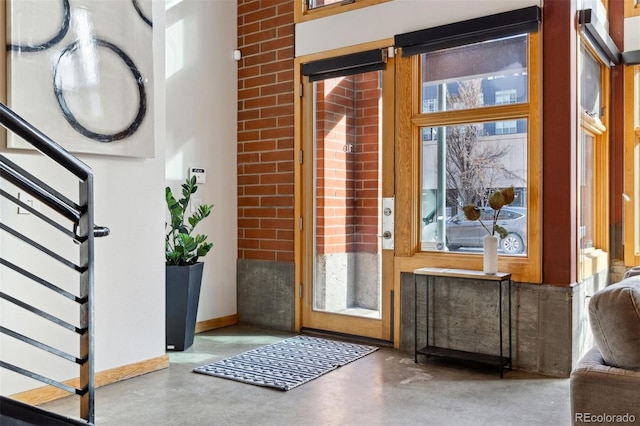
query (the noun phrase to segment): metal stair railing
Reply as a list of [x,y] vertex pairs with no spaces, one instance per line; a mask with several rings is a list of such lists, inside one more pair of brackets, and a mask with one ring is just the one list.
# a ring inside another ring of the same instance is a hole
[[[18,265],[24,261],[28,264],[29,259],[9,260],[0,253],[0,268],[5,268],[51,291],[52,297],[62,296],[74,302],[79,314],[78,325],[70,323],[6,292],[0,290],[0,299],[47,320],[57,326],[77,334],[79,342],[78,354],[72,354],[28,336],[28,330],[14,330],[0,323],[0,333],[6,335],[79,366],[79,388],[75,387],[0,359],[0,367],[80,396],[80,418],[87,424],[94,424],[94,389],[94,238],[109,235],[109,228],[94,225],[94,186],[92,169],[15,113],[4,104],[0,103],[0,124],[9,131],[20,137],[58,165],[61,169],[71,173],[78,179],[78,202],[73,201],[3,155],[0,155],[0,196],[32,214],[37,219],[63,234],[78,246],[78,259],[74,261],[26,235],[25,230],[17,229],[9,223],[0,222],[0,238],[8,236],[58,262],[75,273],[79,280],[78,295],[74,294],[51,281],[30,271],[28,265]],[[28,194],[36,201],[47,207],[52,214],[45,214],[12,194],[6,189],[10,186]]]

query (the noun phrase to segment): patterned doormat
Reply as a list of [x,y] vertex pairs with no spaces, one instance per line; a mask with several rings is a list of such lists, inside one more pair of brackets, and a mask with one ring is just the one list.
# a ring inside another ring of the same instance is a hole
[[194,369],[194,372],[242,382],[259,386],[271,387],[286,391],[292,389],[340,367],[376,351],[378,347],[343,342],[300,335],[279,342],[262,347]]

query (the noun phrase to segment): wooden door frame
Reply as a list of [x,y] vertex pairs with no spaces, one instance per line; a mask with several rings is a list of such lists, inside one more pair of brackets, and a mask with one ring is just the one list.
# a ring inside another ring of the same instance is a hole
[[[312,117],[312,102],[303,102],[303,90],[308,90],[309,86],[304,84],[304,79],[301,72],[302,64],[309,62],[368,50],[385,48],[393,46],[393,38],[378,41],[295,58],[294,63],[294,152],[296,157],[294,173],[295,196],[294,209],[295,227],[294,284],[294,331],[301,331],[302,324],[303,305],[306,297],[311,297],[308,289],[305,265],[313,264],[312,253],[305,249],[308,245],[305,227],[313,225],[313,200],[311,196],[306,197],[305,189],[310,187],[311,173],[304,174],[303,169],[304,162],[313,157],[310,153],[305,156],[305,138],[311,137],[312,125],[304,126],[303,117]],[[395,71],[393,55],[389,55],[386,70],[383,74],[382,95],[384,100],[382,113],[385,120],[382,137],[383,143],[391,148],[383,150],[383,168],[382,197],[394,197],[394,150],[395,134],[394,127]],[[393,291],[396,306],[399,306],[399,288],[394,287],[394,254],[392,250],[382,250],[382,281],[383,291]],[[388,321],[383,321],[383,336],[397,344],[398,335],[394,333],[394,325],[399,319],[399,309],[391,308],[391,296],[387,297],[383,295],[381,310],[389,315]]]

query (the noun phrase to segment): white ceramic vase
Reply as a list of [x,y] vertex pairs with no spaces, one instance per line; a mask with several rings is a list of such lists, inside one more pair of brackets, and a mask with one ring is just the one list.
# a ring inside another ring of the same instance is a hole
[[497,273],[498,269],[498,256],[497,252],[498,244],[498,237],[491,235],[485,235],[483,242],[483,272],[486,274],[493,274]]

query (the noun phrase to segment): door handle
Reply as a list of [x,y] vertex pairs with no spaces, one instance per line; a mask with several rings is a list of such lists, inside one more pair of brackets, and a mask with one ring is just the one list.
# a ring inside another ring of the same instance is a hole
[[393,236],[392,235],[390,231],[384,231],[382,235],[378,234],[376,235],[381,238],[389,239]]

